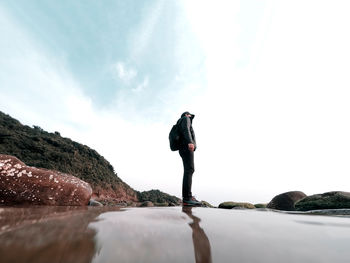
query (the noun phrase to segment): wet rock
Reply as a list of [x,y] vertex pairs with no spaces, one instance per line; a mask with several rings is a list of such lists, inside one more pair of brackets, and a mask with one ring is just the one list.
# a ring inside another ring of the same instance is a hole
[[95,200],[91,199],[90,200],[88,204],[90,206],[95,206],[102,207],[103,205],[103,204]]
[[140,206],[141,207],[152,207],[155,205],[150,201],[145,201],[141,203]]
[[255,208],[266,208],[267,206],[267,204],[262,204],[258,203],[260,204],[254,204]]
[[276,196],[267,204],[267,208],[279,210],[291,211],[295,210],[295,208],[294,204],[301,199],[305,198],[307,195],[304,193],[300,191],[291,191],[289,192],[283,193]]
[[343,209],[350,208],[350,193],[348,192],[337,191],[334,191],[330,192],[325,192],[327,193],[313,195],[306,197],[295,204],[295,206],[296,210],[301,211],[315,210],[324,209]]
[[239,208],[254,209],[255,207],[254,205],[250,203],[240,202],[234,202],[228,201],[230,202],[224,202],[220,204],[219,203],[219,208],[230,209],[235,208]]
[[15,204],[51,205],[60,205],[79,206],[88,204],[92,194],[92,190],[89,184],[73,176],[56,171],[26,166],[26,165],[15,157],[7,155],[0,155],[0,204],[8,205]]

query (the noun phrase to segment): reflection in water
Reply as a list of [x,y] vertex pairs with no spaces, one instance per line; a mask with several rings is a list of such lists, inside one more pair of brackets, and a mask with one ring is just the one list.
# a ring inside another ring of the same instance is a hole
[[327,222],[329,223],[321,222],[313,221],[299,220],[295,220],[295,222],[303,224],[311,225],[324,226],[341,227],[345,227],[349,228],[350,226],[350,224],[348,223],[333,223]]
[[188,224],[192,229],[192,236],[196,263],[208,263],[212,262],[211,251],[210,243],[208,238],[204,231],[199,225],[200,219],[192,214],[192,207],[183,207],[182,210],[185,213],[194,221]]
[[95,254],[96,250],[94,241],[95,231],[87,227],[100,214],[106,211],[103,207],[99,208],[81,207],[73,207],[61,206],[59,207],[45,206],[27,208],[23,207],[0,207],[0,262],[23,262],[28,263],[32,262],[39,263],[49,263],[61,262],[67,263],[72,262],[77,263],[82,262],[90,262]]

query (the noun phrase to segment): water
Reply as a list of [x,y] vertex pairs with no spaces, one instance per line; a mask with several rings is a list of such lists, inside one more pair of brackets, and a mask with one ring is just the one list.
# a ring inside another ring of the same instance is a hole
[[288,214],[266,211],[212,209],[208,208],[136,208],[118,209],[91,207],[55,207],[9,208],[1,207],[0,212],[0,262],[136,262],[270,262],[348,262],[350,251],[348,247],[350,239],[350,217]]

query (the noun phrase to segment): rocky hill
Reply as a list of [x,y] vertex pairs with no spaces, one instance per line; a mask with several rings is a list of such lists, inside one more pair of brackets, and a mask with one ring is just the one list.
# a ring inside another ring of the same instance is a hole
[[[89,147],[71,140],[71,139],[62,137],[59,132],[50,133],[37,126],[30,127],[26,125],[22,125],[19,121],[5,114],[0,111],[0,153],[15,156],[30,166],[32,166],[54,170],[73,175],[91,184],[93,191],[93,196],[99,200],[107,200],[119,202],[135,202],[139,200],[143,201],[152,196],[146,192],[141,193],[133,189],[127,184],[120,179],[111,164],[105,158]],[[172,197],[159,191],[156,198],[163,197],[158,200],[176,200],[176,197]]]

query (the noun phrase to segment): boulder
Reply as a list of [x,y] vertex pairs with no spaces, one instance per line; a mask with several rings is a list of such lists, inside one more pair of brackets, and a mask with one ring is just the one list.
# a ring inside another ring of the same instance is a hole
[[219,204],[219,208],[229,209],[236,208],[242,208],[253,209],[256,207],[253,204],[249,203],[240,202],[236,202],[228,201],[229,202],[224,202]]
[[44,205],[56,205],[79,206],[86,205],[88,204],[92,194],[92,190],[89,184],[73,176],[56,171],[26,166],[26,165],[15,157],[7,155],[0,155],[0,204],[8,205],[21,204]]
[[325,192],[327,193],[313,195],[306,197],[295,204],[295,206],[296,210],[301,211],[315,210],[326,209],[341,209],[350,208],[350,193],[348,192],[337,191],[334,191],[330,192]]
[[295,203],[301,199],[305,198],[307,195],[304,193],[300,191],[291,191],[289,192],[283,193],[276,196],[267,204],[267,208],[279,210],[290,211],[294,211],[295,209]]

